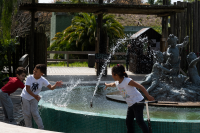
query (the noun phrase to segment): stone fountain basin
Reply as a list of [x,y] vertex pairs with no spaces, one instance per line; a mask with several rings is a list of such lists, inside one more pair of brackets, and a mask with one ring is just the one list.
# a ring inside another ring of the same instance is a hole
[[[91,87],[81,85],[80,89],[78,86],[67,95],[62,98],[62,94],[65,93],[67,88],[61,88],[53,91],[49,90],[47,91],[41,92],[42,98],[39,103],[39,108],[42,119],[46,130],[57,131],[61,132],[74,133],[88,133],[92,132],[105,133],[126,133],[126,116],[127,104],[113,101],[107,99],[105,95],[111,94],[116,95],[120,97],[118,90],[113,88],[107,88],[107,90],[101,90],[97,91],[98,95],[95,96],[94,101],[94,107],[92,108],[89,107],[90,102],[95,86]],[[182,110],[171,107],[157,107],[151,106],[149,108],[152,128],[154,133],[164,133],[177,131],[183,133],[196,133],[200,131],[199,125],[200,121],[197,117],[199,116],[199,109],[184,109]],[[67,101],[71,97],[72,101],[67,105],[56,106],[55,103],[57,98],[59,103],[63,101]],[[141,133],[141,129],[140,129],[134,120],[135,130],[136,132]],[[47,100],[51,99],[55,102],[52,103],[42,101],[45,99]],[[144,108],[144,117],[146,122],[146,112]],[[155,112],[156,110],[160,110],[161,113]],[[170,111],[172,112],[168,113],[164,110]],[[167,118],[162,118],[159,116],[164,116]],[[116,106],[113,108],[109,108],[114,105]],[[90,111],[95,109],[97,112]],[[188,111],[192,112],[192,114],[186,112]],[[79,104],[83,101],[83,105]],[[37,128],[36,124],[33,125]],[[119,112],[121,114],[115,114]],[[66,99],[61,100],[65,97]]]

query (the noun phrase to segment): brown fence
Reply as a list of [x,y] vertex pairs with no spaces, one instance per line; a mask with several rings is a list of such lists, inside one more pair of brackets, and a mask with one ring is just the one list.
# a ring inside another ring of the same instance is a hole
[[[72,54],[95,54],[95,51],[47,51],[47,54],[67,54],[67,59],[47,59],[47,63],[49,61],[66,61],[67,63],[68,68],[69,66],[69,62],[88,62],[88,59],[69,59],[69,55]],[[111,60],[112,63],[124,63],[127,61],[125,60]],[[119,52],[115,53],[115,55],[126,55],[126,53],[124,52]]]
[[[173,34],[178,37],[179,40],[178,43],[182,43],[184,41],[184,37],[188,35],[189,37],[189,43],[186,48],[181,49],[180,53],[181,55],[181,68],[185,70],[187,70],[188,66],[186,59],[186,57],[190,52],[194,52],[197,56],[199,56],[200,48],[199,44],[200,42],[200,1],[195,0],[195,2],[190,3],[177,1],[179,2],[173,4],[175,5],[185,7],[186,7],[185,12],[181,13],[179,13],[170,16],[170,31],[169,33]],[[200,68],[198,64],[197,66],[199,68]]]

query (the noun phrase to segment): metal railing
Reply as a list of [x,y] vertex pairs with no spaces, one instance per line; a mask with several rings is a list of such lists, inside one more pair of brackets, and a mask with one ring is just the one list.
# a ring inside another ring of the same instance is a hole
[[[67,58],[65,59],[49,59],[48,57],[47,62],[50,61],[66,61],[67,63],[67,67],[69,67],[69,62],[88,62],[88,59],[69,59],[69,55],[72,54],[79,54],[77,55],[84,54],[82,55],[87,54],[95,54],[95,51],[47,51],[47,54],[66,54],[67,56]],[[126,60],[111,60],[110,63],[112,62],[113,63],[126,63]],[[126,53],[124,52],[116,52],[115,55],[126,55]]]

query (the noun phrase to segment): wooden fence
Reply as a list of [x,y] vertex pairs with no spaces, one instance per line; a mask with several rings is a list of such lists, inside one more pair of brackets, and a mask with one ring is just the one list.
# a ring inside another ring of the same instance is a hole
[[[80,54],[78,55],[83,54],[95,54],[95,51],[47,51],[47,54],[67,54],[67,59],[47,59],[47,63],[49,61],[66,61],[67,63],[68,68],[69,66],[69,62],[88,62],[88,59],[69,59],[69,55],[72,54]],[[112,63],[126,63],[126,61],[124,60],[111,60]],[[126,53],[124,52],[116,52],[115,55],[126,55]]]
[[[187,7],[186,8],[185,12],[181,13],[179,13],[170,16],[170,34],[173,34],[178,37],[179,40],[178,43],[182,43],[184,41],[184,37],[188,35],[189,37],[189,43],[186,48],[181,49],[180,53],[181,55],[181,68],[185,70],[189,69],[188,68],[188,64],[186,60],[187,55],[191,52],[193,52],[198,56],[199,56],[200,48],[199,44],[200,42],[200,1],[195,0],[195,2],[190,3],[177,1],[179,2],[173,4],[175,5],[185,7]],[[198,70],[200,70],[199,64],[197,64]]]

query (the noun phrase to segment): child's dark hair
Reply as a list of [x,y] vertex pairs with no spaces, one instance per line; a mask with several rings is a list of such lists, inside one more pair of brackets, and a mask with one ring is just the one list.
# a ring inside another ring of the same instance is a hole
[[19,67],[15,70],[15,74],[21,75],[23,73],[27,74],[27,72],[25,68],[23,67]]
[[46,72],[46,65],[44,64],[38,64],[34,67],[37,69],[40,69],[41,73],[45,74]]
[[114,74],[117,74],[120,78],[121,76],[121,78],[125,76],[126,77],[128,77],[127,72],[126,74],[125,69],[123,65],[119,64],[118,64],[112,68],[112,74],[116,75]]

